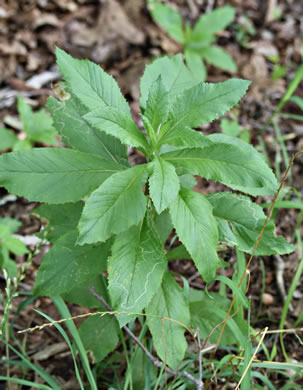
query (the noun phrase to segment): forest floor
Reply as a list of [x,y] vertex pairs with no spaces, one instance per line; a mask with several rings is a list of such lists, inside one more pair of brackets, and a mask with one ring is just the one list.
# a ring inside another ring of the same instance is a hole
[[[0,127],[9,127],[22,139],[23,133],[18,130],[19,120],[15,100],[20,94],[36,109],[43,107],[48,97],[54,94],[53,87],[61,77],[55,62],[54,45],[58,45],[73,56],[79,58],[87,58],[99,64],[116,79],[123,93],[130,103],[134,119],[139,123],[139,79],[146,65],[159,55],[170,55],[180,52],[180,48],[152,19],[144,0],[99,1],[73,0],[6,0],[0,4]],[[192,25],[203,12],[228,4],[236,8],[237,12],[233,23],[218,36],[217,43],[231,54],[239,69],[233,74],[208,66],[208,82],[218,82],[234,77],[252,80],[252,84],[246,95],[228,117],[237,120],[241,128],[248,129],[251,143],[261,152],[266,152],[271,165],[279,179],[287,167],[282,156],[282,146],[272,125],[265,125],[281,100],[289,84],[302,61],[303,43],[303,4],[301,0],[232,0],[177,0],[172,2],[186,20]],[[283,304],[299,262],[299,253],[295,252],[282,258],[278,256],[256,257],[250,268],[250,281],[248,294],[252,302],[252,323],[256,330],[272,325],[278,326],[281,318]],[[78,389],[74,379],[73,365],[67,345],[63,343],[60,335],[52,328],[47,328],[42,331],[15,337],[24,345],[28,356],[61,381],[66,389]],[[18,219],[22,224],[17,234],[27,237],[30,249],[34,250],[34,241],[30,240],[41,228],[41,220],[31,212],[39,205],[8,194],[5,189],[0,188],[0,217],[10,217]],[[15,332],[44,322],[31,308],[36,308],[55,319],[60,318],[51,300],[45,297],[39,297],[16,315],[25,295],[19,295],[13,302],[11,315]],[[281,234],[291,243],[296,229],[303,236],[300,209],[278,209],[276,217],[276,233]],[[289,157],[303,145],[303,125],[301,121],[279,118],[279,124]],[[191,261],[177,260],[171,263],[171,267],[189,280],[194,288],[205,288]],[[286,183],[287,188],[294,187],[303,199],[303,154],[296,159]],[[285,326],[290,328],[303,310],[303,278],[296,288]],[[45,244],[26,270],[26,276],[19,288],[26,293],[32,290],[35,276],[43,254],[49,249]],[[297,337],[290,333],[284,339],[289,358],[296,362],[303,362],[303,348]],[[196,189],[204,194],[218,191],[218,185],[201,179]],[[221,132],[219,119],[201,128],[205,134]],[[302,116],[302,112],[294,102],[288,102],[282,111]],[[277,362],[285,360],[278,342],[279,335],[273,335],[270,340],[271,345],[277,344]],[[70,304],[71,315],[83,314],[86,310]],[[229,250],[224,256],[232,265],[235,260],[235,253]],[[130,151],[132,160],[139,162],[142,157],[134,151]],[[16,366],[10,369],[10,374],[18,376],[21,367]],[[21,255],[15,258],[20,267],[25,260],[25,256]],[[303,98],[303,83],[294,94]],[[282,70],[279,78],[272,77],[279,66]],[[270,198],[259,198],[258,203],[271,202]],[[4,294],[5,280],[1,275],[1,288]],[[218,285],[214,282],[209,288],[215,291]],[[5,347],[1,345],[1,355],[5,356]],[[11,360],[18,358],[11,352]],[[0,367],[1,374],[5,374],[5,369]],[[6,388],[4,383],[0,384],[0,389]],[[228,267],[224,272],[230,276]]]

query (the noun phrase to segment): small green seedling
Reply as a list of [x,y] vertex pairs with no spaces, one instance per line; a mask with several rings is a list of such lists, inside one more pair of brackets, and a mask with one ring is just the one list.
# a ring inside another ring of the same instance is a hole
[[243,47],[247,47],[250,41],[252,36],[256,35],[256,30],[252,21],[247,16],[243,15],[242,14],[239,18],[238,23],[234,23],[234,28],[236,31],[236,39]]
[[212,44],[216,39],[215,34],[224,29],[231,23],[235,15],[235,9],[230,6],[226,6],[205,14],[200,17],[192,29],[188,23],[184,23],[180,14],[175,9],[155,0],[149,0],[149,6],[152,17],[170,36],[182,45],[187,65],[197,80],[203,81],[207,78],[207,73],[204,60],[214,66],[230,72],[235,72],[237,69],[235,62],[229,54],[218,46]]
[[[13,193],[34,201],[45,202],[36,212],[49,221],[48,228],[53,246],[44,257],[35,282],[34,295],[62,296],[65,300],[102,311],[101,303],[88,292],[90,287],[107,299],[117,314],[117,318],[108,315],[90,317],[82,323],[79,331],[86,350],[92,351],[96,362],[100,361],[115,348],[118,342],[119,328],[144,313],[158,355],[170,368],[177,369],[187,350],[185,327],[193,333],[199,328],[201,339],[206,339],[211,330],[225,318],[230,302],[229,298],[218,293],[206,294],[199,291],[189,293],[179,285],[168,268],[168,261],[178,258],[192,259],[203,280],[208,284],[215,279],[225,284],[239,295],[239,303],[248,308],[248,301],[235,282],[222,275],[216,277],[216,271],[227,264],[218,256],[217,248],[222,242],[251,254],[265,220],[263,210],[251,197],[275,194],[277,187],[277,180],[261,155],[250,145],[237,138],[219,134],[205,136],[194,128],[218,118],[237,104],[250,84],[247,80],[233,79],[217,84],[198,82],[185,65],[181,55],[160,58],[147,66],[140,83],[141,94],[140,103],[144,131],[140,131],[132,117],[129,107],[116,82],[98,66],[90,61],[74,59],[62,50],[56,48],[57,62],[65,81],[66,96],[62,101],[50,96],[47,106],[67,148],[38,148],[3,154],[0,158],[0,184]],[[283,237],[274,235],[274,221],[267,225],[257,250],[256,255],[285,254],[295,249]],[[226,345],[235,343],[245,347],[248,330],[246,323],[240,312],[228,321],[222,342]],[[195,175],[224,184],[237,192],[226,191],[205,195],[192,189],[195,185]],[[128,158],[128,147],[137,148],[145,157],[145,163],[132,166]],[[166,242],[174,229],[182,245],[166,252]],[[214,343],[220,329],[212,334],[210,341]]]
[[236,120],[230,120],[226,118],[225,118],[220,121],[220,126],[222,130],[223,134],[230,136],[237,137],[248,143],[250,143],[250,133],[249,129],[245,128],[241,129],[241,128],[239,124]]
[[37,143],[41,143],[49,145],[58,145],[56,138],[57,132],[53,125],[52,120],[44,108],[34,113],[29,103],[28,105],[21,96],[19,96],[17,105],[24,132],[26,137],[23,139],[19,139],[14,132],[5,128],[0,128],[0,151],[4,151],[10,149],[14,151],[21,150],[30,149]]
[[15,261],[10,257],[10,253],[17,255],[21,255],[25,254],[29,252],[24,243],[13,235],[17,231],[21,224],[20,222],[14,219],[10,218],[0,218],[0,269],[6,269],[7,273],[9,277],[17,277],[18,271]]

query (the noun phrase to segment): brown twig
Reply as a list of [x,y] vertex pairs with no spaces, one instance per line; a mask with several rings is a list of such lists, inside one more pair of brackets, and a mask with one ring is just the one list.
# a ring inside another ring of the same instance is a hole
[[[152,362],[156,367],[161,368],[163,365],[163,363],[152,355],[141,342],[127,326],[122,327],[125,331],[134,341],[142,350],[145,354]],[[196,390],[203,390],[203,382],[194,378],[193,376],[186,371],[175,371],[165,365],[164,371],[175,376],[179,375],[186,378],[196,385]],[[96,293],[92,287],[89,287],[89,291],[94,297],[100,301],[105,308],[109,311],[113,311],[110,305],[106,302],[104,298]]]

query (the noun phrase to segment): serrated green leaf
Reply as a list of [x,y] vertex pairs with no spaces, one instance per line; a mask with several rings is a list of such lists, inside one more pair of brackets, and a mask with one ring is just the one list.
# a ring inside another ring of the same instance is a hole
[[68,203],[64,204],[54,205],[43,204],[33,211],[33,214],[35,214],[42,218],[46,219],[48,222],[47,230],[48,228],[47,239],[52,242],[53,242],[60,238],[64,234],[72,230],[76,229],[78,223],[84,206],[84,202],[77,202],[75,203]]
[[201,83],[191,88],[184,91],[178,95],[171,106],[168,118],[169,126],[166,131],[161,133],[161,136],[158,141],[159,145],[165,143],[165,138],[176,131],[176,129],[187,127],[193,128],[203,124],[208,123],[222,115],[236,104],[245,93],[251,81],[236,79],[232,79],[221,83]]
[[66,301],[75,304],[79,305],[86,308],[100,308],[102,305],[98,299],[90,293],[89,288],[92,287],[96,294],[106,297],[108,293],[106,288],[101,280],[102,275],[97,274],[95,275],[90,275],[89,279],[79,284],[66,293],[61,294],[61,297]]
[[79,226],[80,232],[79,241],[80,245],[87,243],[92,243],[106,240],[113,234],[118,234],[124,231],[133,225],[137,225],[144,216],[146,208],[146,198],[143,192],[142,188],[147,178],[146,164],[130,168],[112,176],[107,180],[95,191],[91,195],[87,201],[80,219]]
[[94,110],[84,115],[83,118],[92,126],[96,129],[114,137],[118,138],[122,143],[131,146],[140,147],[144,150],[149,150],[149,146],[146,139],[144,135],[138,128],[133,120],[126,114],[122,113],[119,109],[112,107],[103,107]]
[[116,82],[112,77],[103,71],[101,67],[90,61],[86,60],[79,60],[72,57],[56,46],[56,53],[57,63],[62,74],[66,82],[77,97],[81,102],[83,104],[91,110],[106,106],[113,107],[120,110],[120,112],[131,116],[129,107]]
[[4,244],[8,249],[11,252],[17,255],[22,255],[28,253],[29,253],[29,251],[26,246],[22,241],[15,237],[10,237],[6,239]]
[[180,93],[189,88],[197,84],[197,82],[191,73],[184,64],[181,54],[171,57],[166,57],[158,58],[151,64],[146,66],[145,71],[140,81],[140,89],[141,91],[140,104],[145,110],[150,89],[152,84],[160,75],[168,93],[169,101],[171,101]]
[[[230,242],[229,230],[231,230],[232,244],[236,244],[243,251],[251,254],[255,244],[262,229],[265,222],[266,217],[263,212],[262,207],[254,203],[247,197],[226,192],[211,194],[206,197],[213,206],[213,214],[218,218],[223,221],[224,225],[220,224],[219,227],[221,238]],[[274,234],[274,223],[270,222],[266,228],[256,251],[256,255],[287,254],[293,252],[296,248],[287,242],[282,236],[276,237]]]
[[186,63],[193,76],[197,81],[198,82],[202,82],[206,79],[207,75],[207,72],[206,67],[200,55],[196,52],[192,50],[188,49],[186,49],[184,53],[184,58],[185,56]]
[[[205,339],[213,332],[209,339],[210,343],[216,343],[218,339],[222,325],[215,330],[213,329],[219,324],[223,322],[226,317],[228,309],[230,305],[230,300],[216,293],[211,292],[208,297],[204,292],[199,292],[200,298],[191,302],[190,305],[191,321],[193,329],[199,328],[199,332],[201,339]],[[238,316],[228,319],[222,338],[221,337],[220,345],[229,345],[237,343],[242,346],[246,344],[247,325],[245,321]]]
[[61,102],[52,97],[48,98],[47,107],[50,111],[56,127],[59,133],[62,137],[63,142],[68,146],[74,149],[87,153],[96,154],[106,159],[111,160],[117,163],[125,164],[129,165],[127,159],[127,148],[116,138],[93,128],[82,118],[88,111],[73,94],[72,98]]
[[194,191],[185,189],[181,189],[179,195],[175,201],[170,204],[170,212],[173,224],[180,239],[190,254],[203,278],[207,283],[211,282],[215,276],[216,269],[220,266],[220,261],[216,253],[218,238],[218,232],[215,218],[212,213],[212,206],[203,195]]
[[167,118],[169,107],[168,93],[160,75],[152,84],[149,91],[146,110],[145,109],[144,114],[148,119],[155,133],[159,132],[159,126],[165,122]]
[[148,1],[150,11],[154,20],[163,27],[166,32],[179,43],[183,43],[184,41],[183,24],[181,16],[175,9],[162,3],[152,0]]
[[[277,190],[277,182],[271,170],[266,164],[261,156],[256,151],[252,152],[251,149],[243,150],[236,145],[219,143],[214,143],[213,145],[200,149],[185,149],[166,153],[161,155],[162,158],[171,163],[177,167],[184,167],[192,173],[214,181],[218,181],[232,188],[254,196],[261,195],[271,195]],[[232,140],[235,138],[226,136]],[[250,146],[242,141],[245,145]]]
[[[185,326],[189,326],[190,317],[187,303],[182,289],[168,272],[163,277],[161,288],[156,293],[152,300],[146,309],[147,322],[153,338],[153,342],[158,355],[171,368],[176,369],[184,357],[187,345],[184,335],[185,329],[181,324]],[[165,317],[163,320],[161,317]]]
[[113,315],[109,315],[99,316],[94,316],[87,319],[82,323],[79,329],[79,334],[83,343],[84,347],[87,352],[92,352],[94,359],[94,363],[97,363],[103,360],[108,354],[114,350],[119,340],[117,329],[117,322]]
[[61,203],[77,201],[94,190],[108,177],[125,168],[109,160],[106,160],[98,156],[67,149],[36,148],[32,150],[8,153],[0,156],[0,185],[4,187],[9,191],[17,195],[25,197],[32,201],[38,201],[50,203]]
[[206,35],[207,36],[212,35],[224,29],[231,23],[235,16],[236,10],[230,6],[226,6],[224,7],[215,9],[215,10],[208,13],[203,14],[199,19],[195,25],[193,29],[193,35],[198,37],[200,36],[202,41]]
[[[148,214],[139,226],[134,226],[118,236],[115,241],[112,248],[112,255],[108,261],[109,283],[109,291],[112,304],[115,310],[125,312],[133,312],[138,313],[144,309],[160,286],[163,275],[167,267],[167,263],[164,254],[163,245],[152,221]],[[117,315],[121,327],[134,317],[129,315]]]
[[232,57],[225,51],[219,47],[217,46],[209,46],[199,50],[199,53],[206,61],[214,66],[230,72],[236,72],[237,68],[237,66],[234,61]]
[[12,149],[14,145],[17,141],[17,137],[13,132],[9,130],[4,128],[0,128],[0,151],[3,151],[8,149]]
[[110,242],[94,245],[77,246],[76,243],[78,232],[74,230],[67,233],[57,240],[49,252],[44,256],[42,264],[39,269],[35,284],[34,293],[37,295],[56,296],[69,291],[78,285],[99,273],[103,272],[106,268],[106,263],[109,252]]
[[176,173],[174,166],[164,160],[160,156],[155,156],[155,157],[151,164],[153,170],[149,180],[149,188],[152,201],[158,214],[168,207],[171,202],[176,198],[179,191],[180,187],[179,179]]

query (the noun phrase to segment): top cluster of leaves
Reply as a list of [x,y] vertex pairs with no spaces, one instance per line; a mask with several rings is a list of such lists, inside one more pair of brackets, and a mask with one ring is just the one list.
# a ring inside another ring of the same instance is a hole
[[[159,356],[175,368],[184,355],[186,347],[184,331],[177,322],[190,326],[191,320],[190,306],[181,288],[167,271],[167,258],[163,245],[173,228],[207,284],[215,278],[216,270],[223,264],[217,254],[217,244],[223,240],[250,254],[265,218],[261,207],[253,203],[249,197],[226,192],[205,196],[191,189],[195,186],[194,174],[220,182],[233,189],[253,196],[274,194],[278,184],[271,170],[254,148],[239,139],[221,134],[206,136],[193,129],[217,118],[237,104],[249,85],[249,81],[234,79],[215,84],[198,82],[184,64],[181,55],[160,58],[147,66],[141,81],[141,115],[145,130],[141,131],[132,118],[129,107],[113,78],[92,62],[73,58],[57,47],[57,62],[65,80],[65,98],[61,101],[51,97],[47,103],[55,125],[67,148],[37,148],[32,150],[8,153],[0,157],[0,184],[11,192],[29,199],[51,204],[41,212],[59,228],[52,233],[54,245],[44,258],[36,279],[35,294],[69,296],[73,302],[82,303],[84,295],[78,293],[94,283],[99,272],[107,270],[109,295],[113,309],[127,313],[118,316],[120,325],[124,324],[145,308],[148,322]],[[283,238],[274,236],[274,224],[270,223],[259,246],[259,254],[288,253],[294,249]],[[128,160],[127,147],[135,147],[145,155],[147,162],[132,167]],[[163,325],[170,351],[165,351],[162,341]],[[178,321],[161,323],[160,316],[172,318]]]
[[235,9],[229,5],[204,14],[197,21],[193,28],[188,23],[184,23],[180,14],[173,8],[167,5],[154,0],[149,0],[149,6],[153,19],[175,40],[182,45],[187,65],[192,72],[195,78],[202,81],[206,80],[207,72],[203,60],[214,66],[230,72],[235,72],[237,67],[231,56],[225,51],[218,46],[212,44],[216,39],[215,34],[224,29],[231,23],[235,15]]
[[11,148],[14,151],[23,150],[32,148],[34,144],[39,143],[44,143],[44,144],[57,146],[59,142],[54,138],[57,134],[56,130],[53,126],[52,120],[44,108],[34,113],[31,106],[25,102],[23,98],[19,95],[17,106],[24,132],[26,137],[23,139],[18,138],[13,131],[5,128],[0,128],[0,151],[4,151]]

